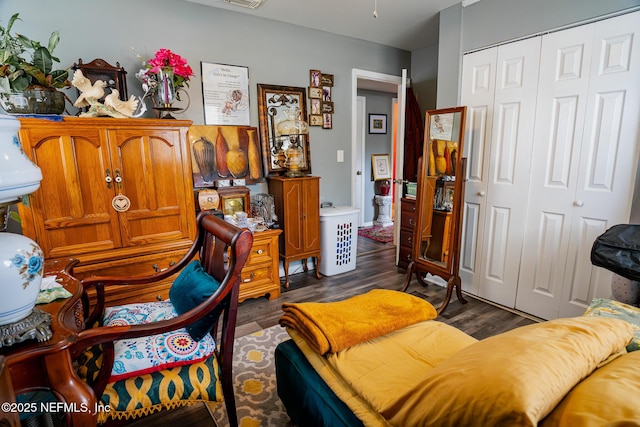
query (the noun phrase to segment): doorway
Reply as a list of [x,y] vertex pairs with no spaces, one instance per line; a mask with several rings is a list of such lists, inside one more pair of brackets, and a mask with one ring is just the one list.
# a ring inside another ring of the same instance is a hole
[[[359,89],[377,92],[396,94],[397,107],[392,106],[388,124],[388,128],[392,138],[390,151],[392,168],[395,171],[403,171],[404,144],[398,141],[404,141],[404,121],[406,90],[406,69],[402,69],[402,74],[398,76],[356,69],[352,69],[352,177],[352,205],[360,209],[359,226],[365,225],[364,216],[364,209],[366,201],[365,185],[372,184],[366,173],[366,162],[371,160],[365,158],[364,142],[367,131],[366,100],[358,96]],[[394,212],[394,217],[399,218],[399,201],[402,191],[402,184],[400,180],[393,183],[392,189]],[[394,221],[394,243],[398,241],[399,228],[398,221]]]

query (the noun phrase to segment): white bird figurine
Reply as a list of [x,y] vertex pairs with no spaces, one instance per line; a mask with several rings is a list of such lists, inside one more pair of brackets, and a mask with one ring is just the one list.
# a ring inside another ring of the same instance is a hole
[[138,106],[138,101],[132,94],[127,101],[123,101],[119,99],[119,91],[116,89],[112,89],[111,93],[106,96],[104,100],[104,105],[111,108],[116,111],[129,117],[133,117],[134,114]]
[[104,89],[106,86],[106,82],[99,80],[92,84],[90,80],[86,78],[80,69],[75,71],[73,79],[71,83],[75,87],[81,92],[78,98],[73,105],[79,108],[89,106],[94,102],[97,101],[104,96]]

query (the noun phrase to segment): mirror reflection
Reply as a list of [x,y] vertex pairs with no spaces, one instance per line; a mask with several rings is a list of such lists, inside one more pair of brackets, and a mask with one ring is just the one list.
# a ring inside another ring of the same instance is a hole
[[461,111],[428,115],[427,120],[427,136],[424,147],[428,149],[428,161],[427,176],[425,180],[422,219],[419,256],[424,259],[444,267],[448,265],[449,256],[452,242],[451,236],[454,213],[454,201],[456,174],[458,168],[460,147]]

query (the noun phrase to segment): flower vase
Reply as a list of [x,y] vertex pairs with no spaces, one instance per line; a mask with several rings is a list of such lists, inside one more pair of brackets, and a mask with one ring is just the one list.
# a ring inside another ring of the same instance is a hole
[[177,108],[173,108],[172,105],[176,98],[176,89],[174,85],[174,71],[172,67],[162,67],[156,75],[157,85],[156,91],[154,97],[154,102],[156,106],[154,109],[160,111],[160,118],[171,119],[175,118],[169,112],[180,110]]

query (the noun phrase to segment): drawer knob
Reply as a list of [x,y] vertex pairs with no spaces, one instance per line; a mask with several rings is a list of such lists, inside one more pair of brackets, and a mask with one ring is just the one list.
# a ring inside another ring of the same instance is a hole
[[261,255],[264,251],[262,249],[260,249],[255,252],[259,255]]
[[250,273],[249,277],[243,280],[244,284],[245,283],[252,281],[254,276],[254,272]]
[[412,237],[409,237],[408,240],[409,243],[412,243]]
[[409,224],[411,225],[415,225],[413,218],[410,218],[409,220]]
[[161,295],[157,295],[156,298],[157,301],[163,301],[163,297]]

